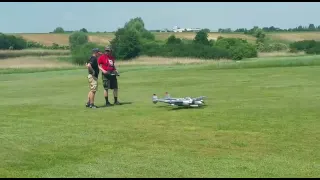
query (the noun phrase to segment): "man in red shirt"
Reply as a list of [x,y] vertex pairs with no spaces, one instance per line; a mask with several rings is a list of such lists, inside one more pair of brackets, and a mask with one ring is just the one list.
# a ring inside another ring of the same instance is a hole
[[115,60],[113,56],[112,55],[112,51],[110,47],[106,47],[105,49],[105,53],[99,57],[98,62],[99,69],[100,69],[102,73],[102,77],[104,90],[104,95],[106,103],[106,106],[110,106],[111,105],[108,99],[108,89],[113,89],[114,100],[114,104],[116,105],[120,105],[120,103],[118,100],[118,87],[117,78],[118,72],[115,66]]

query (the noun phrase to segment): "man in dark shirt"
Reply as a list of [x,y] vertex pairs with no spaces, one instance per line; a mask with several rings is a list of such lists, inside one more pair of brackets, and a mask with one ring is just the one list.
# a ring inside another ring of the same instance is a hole
[[94,48],[92,51],[93,54],[92,55],[86,65],[88,69],[88,78],[89,86],[90,90],[88,94],[88,101],[85,107],[96,108],[98,107],[94,105],[94,100],[95,96],[98,86],[98,79],[99,71],[98,64],[97,60],[100,55],[100,52],[98,48]]

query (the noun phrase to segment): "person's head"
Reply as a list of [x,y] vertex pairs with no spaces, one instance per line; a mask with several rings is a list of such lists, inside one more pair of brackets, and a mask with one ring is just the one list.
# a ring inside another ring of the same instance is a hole
[[95,48],[91,50],[93,51],[92,52],[94,56],[99,56],[100,52],[99,48]]
[[112,54],[112,50],[110,46],[106,46],[105,49],[105,54],[110,54],[111,55]]

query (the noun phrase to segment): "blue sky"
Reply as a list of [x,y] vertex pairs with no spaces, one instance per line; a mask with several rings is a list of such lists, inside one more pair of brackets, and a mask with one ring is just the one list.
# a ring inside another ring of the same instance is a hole
[[12,2],[0,2],[0,32],[7,33],[34,33],[49,32],[59,26],[63,27],[66,30],[78,30],[84,27],[91,31],[113,31],[122,26],[130,19],[136,17],[140,17],[144,20],[146,29],[156,29],[171,28],[174,26],[197,28],[208,28],[214,30],[221,28],[251,28],[256,25],[261,27],[268,26],[274,26],[284,28],[292,28],[301,25],[308,26],[309,23],[313,23],[317,26],[320,25],[320,20],[319,16],[320,2],[291,2],[287,3],[283,2],[258,2],[254,3],[250,2],[194,2],[190,3],[186,2],[135,2],[131,3],[125,2],[94,2],[90,3],[86,2],[67,3],[61,2],[30,2],[26,3]]

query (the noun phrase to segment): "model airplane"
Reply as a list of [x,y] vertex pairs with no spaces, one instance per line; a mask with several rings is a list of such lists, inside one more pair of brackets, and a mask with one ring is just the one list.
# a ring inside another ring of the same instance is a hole
[[167,103],[173,106],[188,107],[199,107],[204,105],[204,100],[205,96],[202,96],[194,98],[189,97],[181,98],[171,98],[167,91],[166,94],[165,98],[161,99],[160,99],[155,95],[157,94],[153,94],[152,100],[155,105],[158,102],[162,102]]

